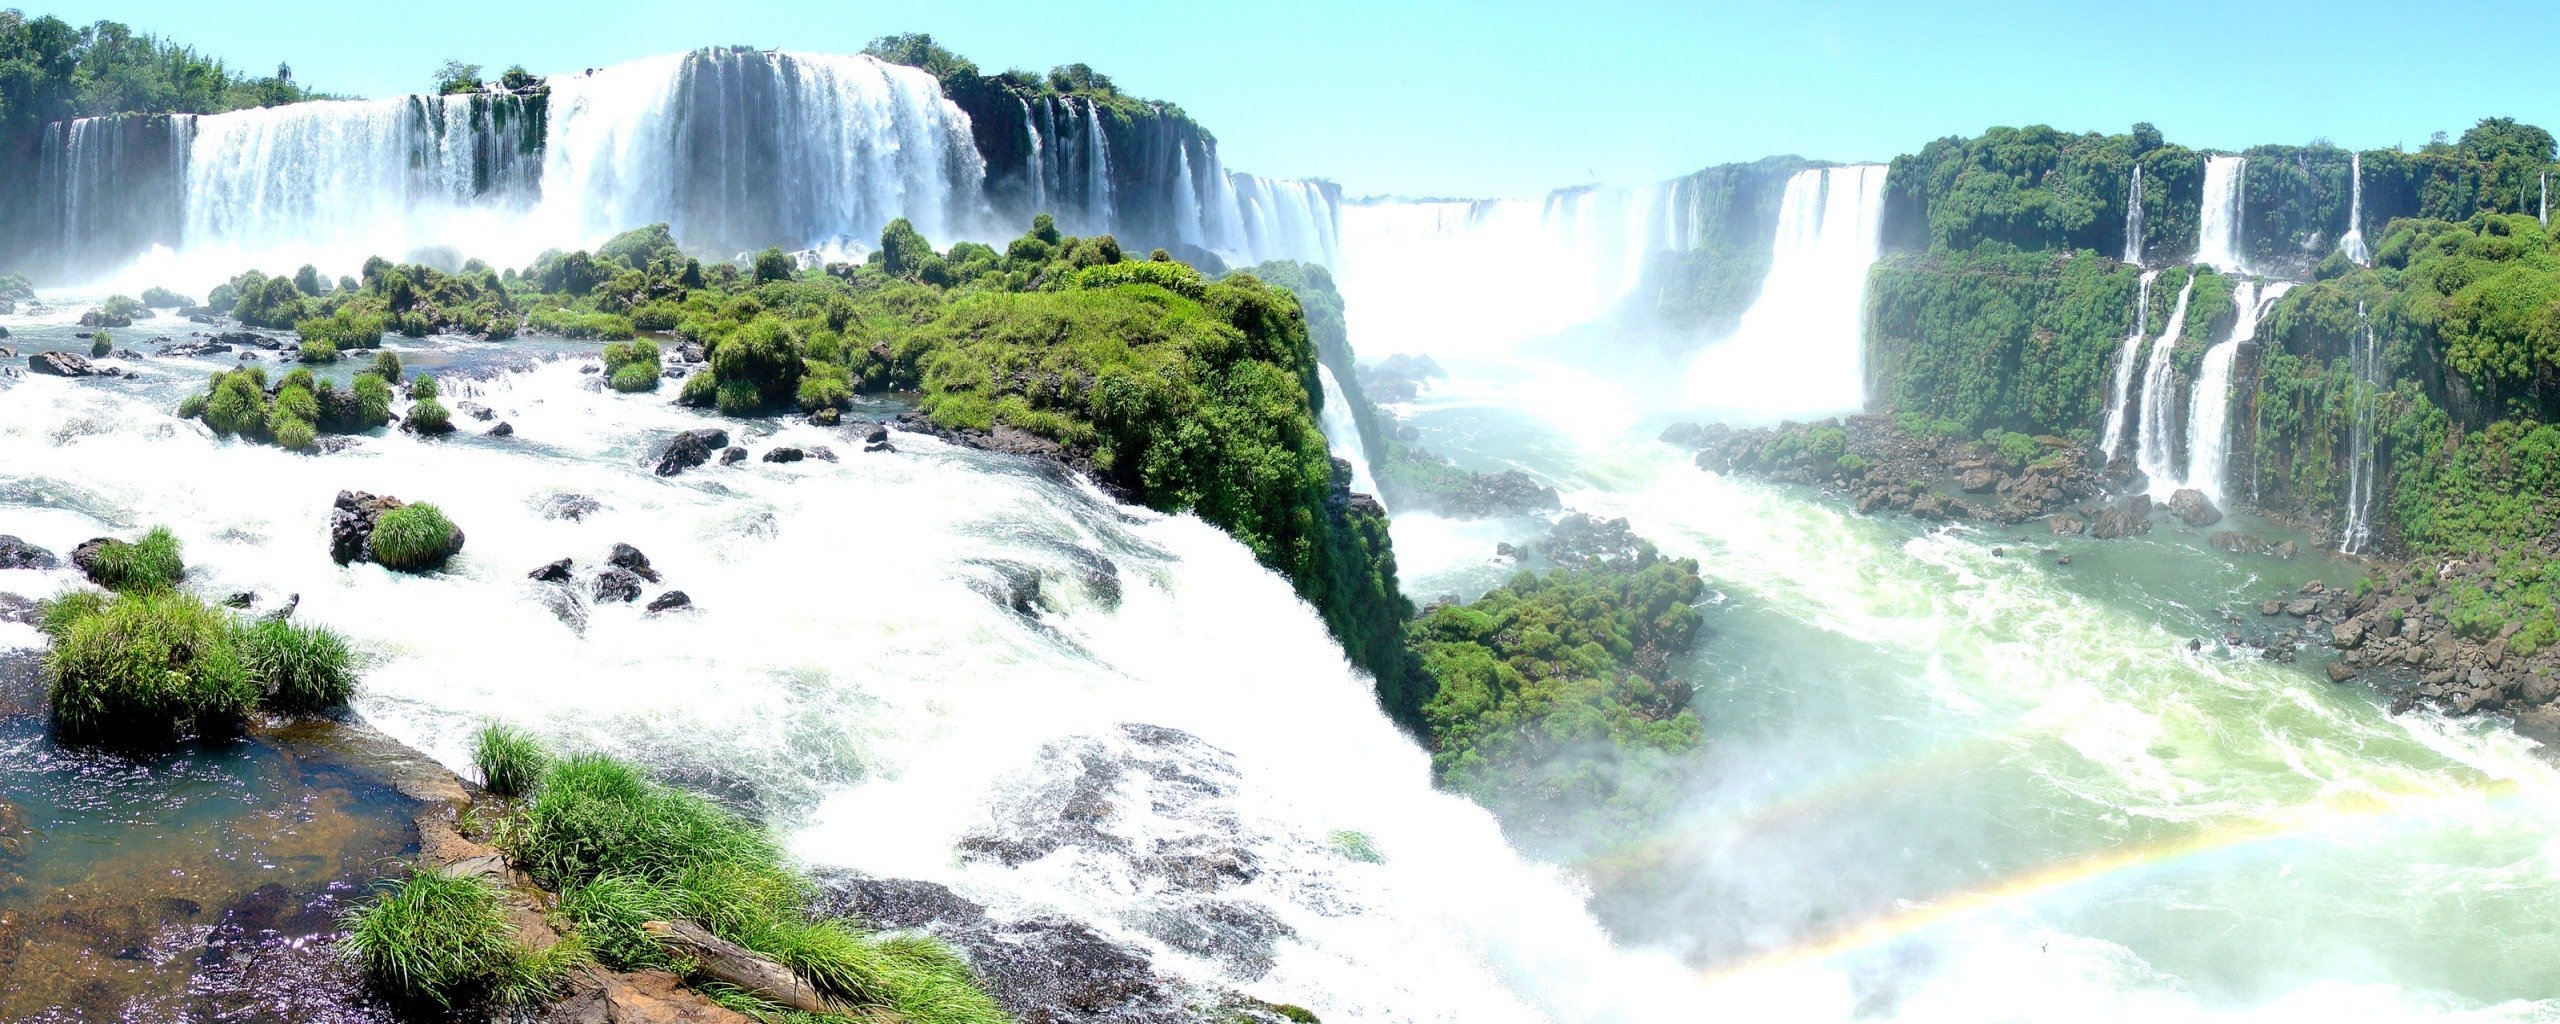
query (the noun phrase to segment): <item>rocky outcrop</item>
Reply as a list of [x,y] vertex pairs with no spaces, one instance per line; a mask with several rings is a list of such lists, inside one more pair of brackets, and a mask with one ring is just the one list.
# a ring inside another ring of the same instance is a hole
[[802,461],[808,454],[798,447],[788,446],[778,446],[768,450],[759,458],[765,463],[788,463]]
[[2101,491],[2083,446],[2058,438],[2034,438],[2034,457],[2022,459],[1984,443],[1906,431],[1889,413],[1874,413],[1808,423],[1789,423],[1770,428],[1736,428],[1719,424],[1676,424],[1661,439],[1694,452],[1695,464],[1709,471],[1820,487],[1848,498],[1862,514],[1898,513],[1933,521],[1984,521],[2011,525],[2043,520],[2059,533],[2069,525],[2055,520]]
[[661,582],[660,574],[653,568],[647,556],[631,544],[616,542],[611,549],[606,561],[611,566],[629,571],[636,576],[651,583]]
[[2192,488],[2184,488],[2174,491],[2167,505],[2169,512],[2191,528],[2201,529],[2220,521],[2224,517],[2219,508],[2200,491]]
[[85,357],[73,353],[48,351],[34,353],[27,357],[30,371],[37,374],[66,377],[83,377],[104,375],[104,371],[96,367]]
[[51,551],[24,541],[17,537],[9,535],[0,535],[0,569],[28,569],[47,570],[59,567],[59,560]]
[[2137,493],[2123,498],[2097,515],[2091,524],[2089,535],[2099,539],[2116,539],[2147,534],[2152,528],[2151,512],[2153,504],[2146,494]]
[[667,590],[646,605],[646,611],[653,613],[662,613],[690,608],[692,604],[690,597],[683,590]]
[[340,565],[372,560],[370,541],[377,520],[382,513],[404,505],[399,499],[387,496],[376,496],[362,491],[340,491],[333,502],[329,527],[331,558]]
[[608,567],[597,572],[590,583],[590,591],[594,599],[599,603],[613,602],[628,603],[636,600],[643,591],[641,578],[629,570],[617,567]]
[[660,476],[674,476],[686,470],[704,465],[718,452],[728,447],[729,435],[724,429],[706,428],[683,431],[670,438],[659,450],[653,460],[655,473]]

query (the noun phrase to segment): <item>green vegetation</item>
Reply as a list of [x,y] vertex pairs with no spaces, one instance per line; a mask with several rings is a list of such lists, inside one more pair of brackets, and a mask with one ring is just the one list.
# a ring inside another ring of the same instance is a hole
[[[650,921],[692,920],[727,941],[774,959],[847,1009],[818,1019],[849,1021],[890,1016],[923,1024],[998,1024],[1009,1019],[977,986],[967,966],[939,943],[918,937],[873,938],[838,920],[813,919],[804,911],[810,884],[788,866],[773,838],[699,797],[650,782],[631,766],[602,756],[578,753],[554,762],[532,799],[499,831],[507,854],[539,883],[561,893],[560,912],[604,964],[622,969],[665,969],[687,974],[689,966],[641,928]],[[779,1019],[783,1010],[740,992],[714,990],[720,1001],[767,1019]]]
[[260,703],[269,710],[289,714],[312,714],[343,706],[353,695],[356,682],[351,653],[341,637],[324,627],[297,625],[284,620],[262,619],[240,627],[235,637],[250,678],[259,682],[263,695]]
[[171,113],[211,113],[318,98],[292,81],[289,68],[278,67],[274,76],[252,79],[186,46],[106,20],[80,29],[51,16],[30,17],[14,9],[0,12],[0,139],[25,140],[44,123],[75,117],[130,112]]
[[[1897,255],[1880,263],[1871,277],[1867,329],[1869,393],[1885,405],[1954,424],[1951,434],[1966,435],[1994,427],[2036,433],[2088,432],[2104,422],[2115,363],[2131,325],[2138,273],[2088,253],[1986,253]],[[2174,296],[2179,273],[2164,274],[2154,291]],[[2153,325],[2165,324],[2165,313],[2152,318]]]
[[481,66],[464,62],[457,59],[447,59],[435,71],[436,93],[446,95],[477,92],[484,84],[480,78]]
[[66,741],[141,746],[168,744],[189,733],[220,735],[230,732],[258,702],[258,689],[241,657],[230,615],[191,596],[163,590],[131,593],[109,599],[99,595],[59,598],[45,618],[53,642],[46,659],[50,707],[56,732]]
[[104,358],[111,354],[114,342],[111,333],[103,328],[93,332],[90,353],[91,358]]
[[662,371],[661,352],[656,343],[647,339],[627,342],[617,342],[606,345],[602,354],[604,371],[613,389],[625,393],[655,391],[658,387]]
[[354,433],[380,427],[389,421],[391,396],[388,386],[374,373],[359,374],[345,392],[303,368],[290,372],[269,392],[263,367],[249,366],[213,374],[206,392],[186,398],[178,411],[181,418],[199,418],[218,433],[305,451],[315,446],[319,432]]
[[491,722],[475,734],[473,748],[473,763],[484,788],[492,794],[503,797],[516,797],[529,794],[537,788],[550,767],[549,757],[532,737],[518,730]]
[[479,876],[451,876],[420,869],[385,886],[382,896],[347,913],[344,946],[363,966],[369,978],[397,996],[447,1009],[482,1000],[502,1006],[527,1005],[556,996],[569,971],[589,962],[583,946],[574,936],[539,952],[520,942],[496,884]]
[[412,404],[405,420],[406,426],[417,433],[435,435],[450,432],[452,428],[449,411],[441,404],[436,379],[430,375],[419,375],[411,385]]
[[1682,791],[1681,758],[1704,740],[1688,685],[1668,675],[1668,660],[1693,645],[1703,620],[1693,606],[1704,589],[1694,561],[1665,559],[1641,541],[1630,556],[1592,560],[1539,573],[1525,571],[1473,603],[1435,605],[1416,622],[1409,642],[1437,687],[1423,711],[1435,774],[1444,786],[1491,806],[1516,832],[1543,843],[1606,845],[1659,816]]
[[88,577],[99,585],[121,593],[145,593],[175,589],[185,573],[181,544],[166,527],[152,527],[137,541],[130,542],[109,538],[95,548],[84,568]]
[[373,559],[388,568],[409,572],[426,572],[441,568],[462,546],[461,533],[437,507],[428,503],[418,502],[385,511],[377,518],[370,540]]

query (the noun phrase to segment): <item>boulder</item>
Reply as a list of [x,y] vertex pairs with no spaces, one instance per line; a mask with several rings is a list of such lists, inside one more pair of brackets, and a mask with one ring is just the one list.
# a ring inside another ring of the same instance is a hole
[[2257,554],[2268,550],[2265,542],[2247,534],[2235,531],[2218,531],[2209,536],[2208,543],[2217,550],[2233,554]]
[[2091,536],[2103,539],[2115,539],[2146,534],[2153,528],[2150,518],[2151,502],[2147,495],[2135,494],[2127,497],[2098,515],[2091,527]]
[[2073,516],[2057,514],[2048,520],[2049,529],[2052,534],[2060,536],[2075,536],[2084,533],[2088,525],[2082,520]]
[[2331,661],[2327,667],[2326,672],[2330,681],[2334,683],[2342,683],[2355,677],[2358,673],[2352,668],[2340,661]]
[[733,465],[743,461],[747,458],[747,450],[743,447],[732,446],[725,449],[720,453],[718,460],[720,465],[725,466]]
[[889,439],[889,432],[886,426],[875,424],[864,436],[865,444],[885,444]]
[[457,403],[455,407],[456,411],[471,419],[481,421],[489,421],[495,418],[495,412],[479,402],[465,400]]
[[2366,641],[2367,623],[2365,619],[2352,619],[2333,626],[2330,632],[2332,645],[2341,649],[2353,649],[2359,647]]
[[607,563],[614,567],[627,570],[640,578],[652,583],[661,582],[661,576],[652,566],[647,556],[634,546],[617,542],[607,557]]
[[2287,604],[2284,609],[2285,614],[2296,617],[2307,617],[2313,615],[2319,610],[2320,602],[2317,598],[2301,598]]
[[820,426],[834,426],[841,422],[841,411],[833,407],[824,407],[810,413],[807,418],[807,422]]
[[2259,604],[2259,613],[2263,616],[2275,616],[2283,613],[2285,604],[2282,600],[2270,599]]
[[396,498],[349,490],[339,492],[333,503],[330,520],[330,552],[334,561],[342,565],[371,559],[370,540],[376,521],[383,512],[402,507],[405,503]]
[[597,602],[619,602],[626,603],[636,600],[642,591],[642,579],[628,569],[613,567],[599,571],[591,582],[591,592]]
[[807,453],[798,447],[788,446],[778,446],[765,452],[761,457],[761,461],[769,463],[785,463],[801,461],[805,458]]
[[838,456],[829,447],[821,445],[813,445],[807,451],[807,456],[826,462],[838,462]]
[[698,467],[709,461],[714,453],[728,446],[729,436],[725,430],[712,428],[681,431],[662,446],[655,459],[655,473],[660,476],[673,476],[687,469]]
[[669,590],[647,603],[646,610],[651,613],[658,613],[689,608],[692,602],[687,594],[680,590]]
[[86,357],[66,352],[38,352],[27,357],[31,372],[44,375],[68,377],[82,377],[98,375],[98,371]]
[[1958,486],[1964,493],[1975,494],[1990,493],[1998,488],[2003,479],[2000,473],[1986,467],[1977,467],[1963,471],[1958,478]]
[[58,568],[60,563],[55,555],[48,550],[31,544],[11,535],[0,535],[0,569],[31,569],[46,570]]
[[572,559],[563,557],[528,573],[528,578],[542,582],[567,584],[573,577],[574,563]]
[[2183,488],[2174,492],[2168,503],[2170,512],[2191,528],[2203,528],[2221,520],[2224,514],[2200,491],[2192,488]]
[[541,513],[547,518],[578,521],[601,510],[603,506],[594,498],[577,494],[560,494],[547,499],[541,507]]
[[487,431],[487,436],[494,437],[511,437],[515,432],[510,422],[500,421]]

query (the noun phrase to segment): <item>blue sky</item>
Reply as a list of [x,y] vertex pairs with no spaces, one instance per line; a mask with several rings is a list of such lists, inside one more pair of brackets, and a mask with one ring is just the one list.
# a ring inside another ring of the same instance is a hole
[[1519,195],[1579,182],[1643,180],[1781,152],[1838,160],[1885,159],[1936,138],[1999,124],[2048,123],[2071,130],[2117,131],[2149,119],[2176,142],[2217,148],[2324,138],[2362,148],[2414,145],[2493,113],[2560,126],[2560,84],[2533,56],[2560,27],[2560,6],[2522,2],[2278,2],[2158,0],[2140,4],[1940,2],[1565,3],[1512,0],[1451,5],[1367,0],[1071,3],[641,0],[601,3],[463,0],[393,5],[324,0],[255,0],[255,14],[199,0],[15,1],[78,23],[106,17],[179,39],[249,69],[288,60],[306,85],[372,97],[421,89],[444,57],[550,73],[717,43],[850,53],[884,32],[927,31],[989,70],[1086,61],[1138,95],[1178,102],[1219,135],[1230,166],[1269,175],[1332,177],[1354,194]]

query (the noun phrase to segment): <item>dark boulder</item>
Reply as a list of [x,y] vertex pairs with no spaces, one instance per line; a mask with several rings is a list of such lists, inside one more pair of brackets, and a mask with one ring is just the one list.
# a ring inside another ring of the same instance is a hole
[[2048,521],[2050,532],[2058,536],[2074,536],[2082,534],[2087,531],[2087,523],[2079,518],[2068,515],[2058,514],[2051,517]]
[[2115,539],[2146,534],[2151,530],[2152,524],[2150,520],[2151,502],[2146,494],[2134,494],[2101,512],[2091,526],[2090,535],[2102,539]]
[[1958,478],[1958,486],[1961,491],[1970,494],[1982,494],[1991,493],[1999,487],[2003,479],[1997,471],[1988,468],[1978,467],[1961,472]]
[[31,569],[46,570],[58,568],[60,563],[56,556],[48,550],[26,542],[15,536],[0,535],[0,569]]
[[825,407],[810,413],[807,418],[807,422],[820,426],[834,426],[841,422],[841,411],[833,407]]
[[2253,536],[2235,531],[2218,531],[2209,536],[2208,543],[2217,550],[2233,554],[2258,554],[2268,550],[2265,542]]
[[692,603],[688,595],[680,590],[669,590],[647,603],[646,610],[651,613],[658,613],[689,608]]
[[621,602],[626,603],[636,600],[642,592],[642,579],[633,572],[617,567],[600,570],[591,582],[591,593],[597,602]]
[[889,440],[889,431],[885,425],[875,425],[864,435],[864,443],[869,444],[883,444]]
[[629,571],[640,578],[652,583],[661,582],[661,576],[652,566],[647,556],[634,546],[617,542],[606,559],[611,566]]
[[707,428],[680,432],[662,446],[655,459],[655,473],[661,476],[673,476],[687,469],[698,467],[708,462],[715,453],[728,446],[729,437],[725,429]]
[[528,578],[542,582],[566,584],[573,579],[574,563],[572,559],[563,557],[528,573]]
[[765,452],[760,460],[769,463],[785,463],[801,461],[806,457],[806,452],[798,447],[788,446],[778,446]]
[[838,462],[838,456],[829,447],[821,445],[813,445],[807,451],[808,456],[826,462]]
[[510,422],[500,421],[487,431],[487,436],[494,437],[511,437],[515,431]]
[[718,460],[720,465],[725,466],[734,465],[744,461],[748,454],[744,447],[732,446],[721,451]]
[[31,372],[44,375],[68,377],[82,377],[99,375],[99,370],[92,365],[86,357],[66,352],[38,352],[27,357]]
[[376,496],[362,491],[340,491],[333,503],[330,520],[330,552],[334,561],[342,565],[371,559],[370,540],[377,520],[381,514],[404,505],[399,499],[387,496]]
[[2223,519],[2223,513],[2201,491],[2191,488],[2183,488],[2174,492],[2168,503],[2170,512],[2191,528],[2202,528],[2211,525]]

